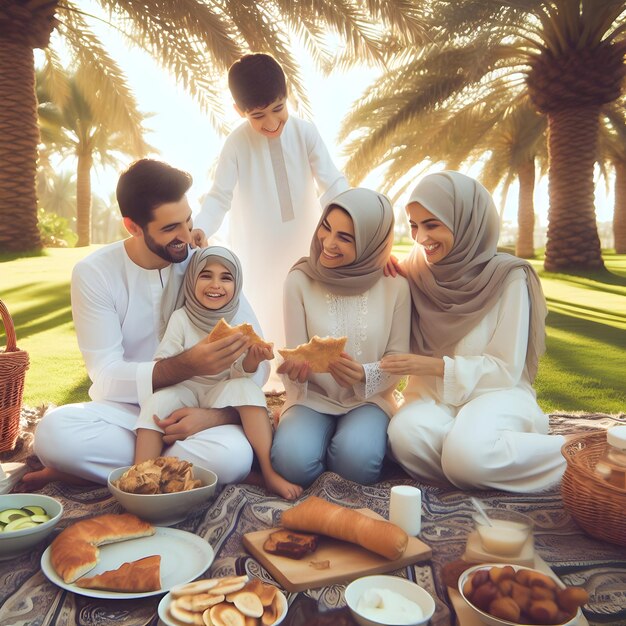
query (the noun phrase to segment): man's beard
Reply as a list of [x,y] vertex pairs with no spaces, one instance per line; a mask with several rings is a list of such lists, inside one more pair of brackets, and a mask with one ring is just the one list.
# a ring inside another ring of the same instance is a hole
[[179,263],[185,260],[188,255],[188,245],[184,245],[183,249],[177,250],[168,247],[172,244],[184,243],[177,239],[172,240],[168,245],[164,246],[156,243],[156,241],[151,237],[147,231],[147,227],[143,229],[144,240],[149,250],[164,260],[170,263]]

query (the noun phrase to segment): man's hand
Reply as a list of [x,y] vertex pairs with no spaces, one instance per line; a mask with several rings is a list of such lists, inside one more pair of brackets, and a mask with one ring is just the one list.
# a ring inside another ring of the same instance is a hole
[[253,344],[249,349],[247,354],[244,358],[242,364],[244,371],[251,373],[256,371],[260,363],[265,360],[272,360],[274,356],[272,348],[263,346],[260,344]]
[[390,276],[394,277],[398,275],[398,274],[406,278],[406,273],[400,262],[398,260],[394,255],[390,255],[390,256],[383,270],[385,276]]
[[289,379],[295,382],[303,383],[308,381],[311,370],[309,364],[305,362],[297,362],[293,360],[286,360],[276,369],[277,373],[287,375]]
[[351,387],[356,384],[365,380],[365,373],[363,365],[354,360],[350,355],[344,352],[339,359],[334,360],[329,366],[329,372],[336,382],[341,386],[347,388]]
[[239,416],[236,410],[230,407],[222,409],[209,409],[190,407],[183,407],[175,411],[168,417],[160,421],[157,416],[153,416],[154,422],[164,430],[163,443],[166,445],[171,445],[177,441],[185,439],[203,430],[216,426],[227,424],[239,423]]
[[192,240],[190,245],[192,249],[197,247],[202,248],[207,247],[208,243],[207,237],[202,229],[196,228],[191,231]]

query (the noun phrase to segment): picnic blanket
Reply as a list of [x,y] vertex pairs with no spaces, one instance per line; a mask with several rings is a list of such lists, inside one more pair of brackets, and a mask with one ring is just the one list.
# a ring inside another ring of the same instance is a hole
[[[387,518],[390,487],[397,484],[416,484],[422,489],[423,509],[421,539],[432,548],[432,559],[394,572],[416,581],[436,598],[437,608],[431,623],[435,626],[451,626],[455,620],[441,576],[441,566],[462,556],[467,536],[472,527],[470,495],[477,496],[489,506],[512,508],[531,516],[535,524],[535,545],[538,553],[566,583],[585,586],[592,598],[585,613],[590,624],[626,625],[626,549],[592,539],[583,533],[563,507],[559,488],[537,494],[512,494],[496,491],[463,492],[451,486],[438,486],[416,483],[400,471],[386,471],[383,481],[371,486],[362,486],[330,473],[323,474],[302,496],[315,495],[348,507],[369,508]],[[32,552],[10,561],[0,562],[0,626],[113,626],[158,626],[156,609],[161,596],[130,600],[102,600],[76,595],[59,588],[47,580],[39,566],[41,555],[51,538]],[[242,536],[247,532],[276,526],[282,510],[292,505],[258,487],[238,484],[226,486],[211,502],[175,527],[198,534],[211,544],[217,556],[206,575],[215,576],[244,572],[270,582],[273,578],[243,549]],[[304,626],[353,624],[345,606],[343,586],[339,584],[287,595],[290,607],[284,626]],[[40,492],[62,500],[66,512],[56,532],[77,520],[99,514],[122,512],[121,507],[110,495],[106,487],[84,488],[55,483],[46,486]],[[614,423],[602,415],[551,415],[552,432],[568,433],[605,428]],[[25,458],[31,453],[27,431],[10,459],[3,455],[1,461]]]

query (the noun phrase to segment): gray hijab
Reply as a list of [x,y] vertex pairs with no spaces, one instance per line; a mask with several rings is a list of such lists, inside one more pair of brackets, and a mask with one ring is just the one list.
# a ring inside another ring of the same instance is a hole
[[508,254],[498,253],[496,248],[499,235],[499,218],[492,198],[488,191],[474,179],[454,171],[445,171],[424,177],[410,195],[408,203],[418,202],[451,230],[454,236],[453,246],[447,256],[435,264],[427,265],[420,246],[415,245],[406,263],[414,308],[412,318],[412,349],[415,353],[438,356],[449,355],[452,348],[477,325],[499,298],[507,285],[523,271],[526,275],[530,304],[530,320],[526,364],[531,381],[535,378],[539,359],[545,350],[545,320],[547,309],[539,278],[530,264],[524,260]]
[[[227,323],[232,320],[239,307],[239,299],[242,288],[241,266],[238,257],[228,249],[218,246],[210,246],[194,253],[188,263],[182,284],[179,288],[175,281],[169,280],[164,291],[161,304],[161,325],[160,338],[162,338],[170,316],[176,309],[184,307],[192,323],[203,331],[209,333],[222,317]],[[217,310],[206,309],[197,299],[194,292],[198,277],[209,262],[218,262],[225,266],[233,276],[235,287],[233,298],[223,307]]]
[[[300,270],[316,281],[324,284],[330,292],[341,295],[358,295],[370,289],[383,275],[383,269],[390,255],[394,236],[394,216],[392,207],[386,196],[365,188],[353,188],[340,193],[326,207],[312,237],[310,256],[302,258],[292,266],[291,271]],[[322,267],[319,260],[322,247],[317,236],[317,232],[329,213],[335,206],[345,210],[352,219],[355,232],[356,260],[348,265],[334,269]]]

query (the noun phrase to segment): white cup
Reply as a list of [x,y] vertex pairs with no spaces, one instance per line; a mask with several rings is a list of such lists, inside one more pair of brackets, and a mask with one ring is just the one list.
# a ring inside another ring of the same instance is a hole
[[413,536],[418,535],[421,529],[421,490],[415,487],[406,485],[392,486],[390,494],[389,521],[395,524],[404,530],[408,535]]

